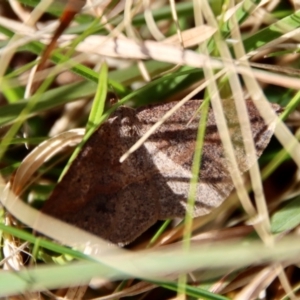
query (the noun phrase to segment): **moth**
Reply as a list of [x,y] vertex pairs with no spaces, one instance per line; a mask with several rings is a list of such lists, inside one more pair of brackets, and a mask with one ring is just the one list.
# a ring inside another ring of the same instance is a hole
[[[57,185],[42,209],[43,212],[101,237],[113,243],[123,245],[131,242],[158,220],[185,216],[196,137],[201,113],[196,113],[203,101],[191,100],[184,105],[163,124],[141,147],[122,163],[119,162],[120,157],[155,123],[176,104],[175,102],[142,108],[137,110],[121,106],[103,125],[98,128],[84,146],[61,181]],[[194,208],[194,217],[207,214],[224,201],[234,187],[228,169],[228,165],[215,121],[213,110],[209,109],[198,183],[196,200]],[[241,173],[249,169],[254,162],[248,161],[245,152],[240,126],[232,100],[224,100],[223,105],[239,167]],[[274,130],[272,124],[266,124],[251,100],[246,101],[258,158],[269,142]],[[273,109],[279,113],[280,107],[273,104]]]

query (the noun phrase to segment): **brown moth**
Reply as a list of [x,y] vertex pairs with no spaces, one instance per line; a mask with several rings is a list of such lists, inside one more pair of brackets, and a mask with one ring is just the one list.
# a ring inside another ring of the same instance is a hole
[[[130,108],[121,107],[92,135],[70,167],[63,179],[59,182],[41,211],[45,213],[90,232],[114,243],[122,245],[132,241],[158,220],[177,217],[184,217],[186,213],[186,204],[191,176],[191,168],[200,114],[195,114],[202,102],[198,100],[190,100],[174,114],[135,152],[123,163],[118,162],[121,156],[155,123],[169,110],[174,106],[174,102],[135,110]],[[208,116],[197,195],[194,210],[194,217],[206,214],[219,205],[227,197],[234,187],[228,171],[224,152],[215,121],[212,109],[210,109]],[[223,102],[226,117],[231,135],[235,153],[241,173],[249,169],[253,162],[247,161],[240,128],[233,102],[228,100]],[[248,100],[247,105],[258,158],[262,153],[273,134],[272,126],[268,126],[260,116],[252,101]],[[280,107],[274,104],[273,109],[279,113]]]

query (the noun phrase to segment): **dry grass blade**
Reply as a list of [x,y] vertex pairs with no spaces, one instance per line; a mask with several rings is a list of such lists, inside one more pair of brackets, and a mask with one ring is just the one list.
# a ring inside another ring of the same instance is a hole
[[24,188],[31,177],[43,163],[45,163],[48,159],[64,149],[67,146],[74,146],[80,142],[82,138],[84,133],[84,129],[75,130],[75,129],[68,132],[65,132],[56,136],[42,143],[29,154],[23,161],[21,165],[18,169],[13,179],[12,190],[18,195]]

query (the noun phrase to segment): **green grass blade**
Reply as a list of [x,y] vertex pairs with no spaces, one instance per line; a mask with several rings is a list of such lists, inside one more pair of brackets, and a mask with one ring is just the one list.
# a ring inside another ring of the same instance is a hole
[[108,81],[108,68],[106,63],[104,62],[101,67],[99,74],[98,86],[97,87],[96,93],[91,110],[86,128],[87,133],[90,129],[94,130],[99,124],[99,118],[103,115],[105,104],[107,93],[108,87],[107,89]]
[[290,201],[272,216],[271,221],[271,230],[274,234],[290,230],[294,228],[300,224],[300,198],[299,196],[292,200]]

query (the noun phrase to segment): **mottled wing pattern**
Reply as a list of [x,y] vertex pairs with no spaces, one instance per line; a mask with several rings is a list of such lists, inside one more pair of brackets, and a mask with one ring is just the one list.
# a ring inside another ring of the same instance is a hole
[[[155,132],[146,143],[130,156],[124,163],[120,164],[119,159],[137,140],[175,104],[171,103],[135,110],[129,108],[121,107],[92,135],[70,167],[67,173],[55,189],[43,208],[43,212],[100,236],[114,243],[123,244],[129,243],[158,220],[175,217],[184,217],[186,210],[186,201],[188,193],[195,142],[199,121],[201,114],[196,112],[202,101],[195,100],[188,102],[182,107]],[[225,199],[233,188],[233,184],[228,171],[226,160],[216,125],[213,111],[209,109],[203,153],[194,216],[208,213]],[[247,162],[241,134],[234,107],[224,102],[224,105],[236,155],[241,172],[246,171],[253,162]],[[268,143],[273,132],[264,122],[251,101],[247,101],[254,139],[257,147],[257,156],[259,156]]]
[[131,241],[157,221],[159,214],[159,192],[145,171],[152,168],[152,161],[150,156],[143,147],[122,164],[119,163],[119,157],[133,145],[139,136],[134,110],[122,107],[92,135],[70,167],[63,179],[58,184],[42,209],[43,212],[95,234],[114,243],[123,244]]
[[[193,159],[195,143],[201,112],[197,113],[202,102],[198,100],[194,100],[188,102],[167,120],[150,138],[144,145],[152,157],[154,163],[164,177],[168,187],[173,191],[173,194],[167,193],[162,187],[160,200],[161,206],[160,213],[160,219],[165,219],[175,217],[183,217],[186,212],[186,204],[191,176],[191,168]],[[212,109],[210,109],[207,119],[205,141],[202,153],[202,162],[200,170],[200,179],[198,185],[194,215],[197,216],[207,214],[215,207],[219,205],[227,197],[234,187],[228,171],[224,150],[222,146]],[[224,100],[223,104],[226,117],[231,135],[235,153],[241,172],[247,171],[254,162],[247,161],[241,132],[233,100]],[[273,133],[272,127],[270,130],[259,114],[252,101],[246,101],[250,119],[252,131],[257,151],[258,158],[267,145]],[[137,113],[137,117],[142,125],[141,128],[141,134],[145,133],[149,128],[159,120],[169,110],[174,106],[174,102],[166,104],[142,109]],[[174,201],[174,197],[180,201]],[[274,106],[275,110],[279,106]]]

